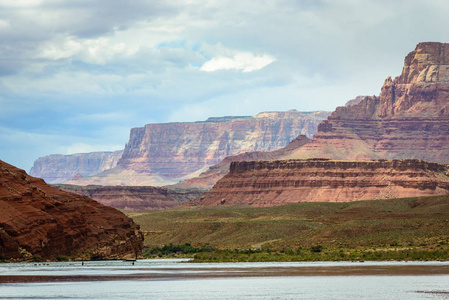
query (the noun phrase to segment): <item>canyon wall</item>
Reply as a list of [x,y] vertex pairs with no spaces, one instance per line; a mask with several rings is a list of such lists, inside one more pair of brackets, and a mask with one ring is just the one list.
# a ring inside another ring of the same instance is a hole
[[204,205],[233,205],[272,206],[303,202],[340,202],[425,196],[449,194],[449,165],[425,162],[421,160],[383,160],[361,161],[345,161],[321,159],[303,159],[297,160],[231,162],[230,172],[219,180],[212,189],[195,200],[184,204],[189,206]]
[[265,112],[252,117],[233,117],[211,118],[204,122],[149,124],[141,128],[132,128],[130,138],[116,167],[105,171],[97,176],[81,178],[66,182],[70,184],[83,185],[93,184],[100,185],[150,185],[159,186],[177,182],[181,180],[194,177],[207,170],[209,166],[216,164],[226,157],[246,152],[259,151],[272,151],[284,147],[292,140],[301,134],[311,137],[316,131],[318,124],[330,114],[326,112],[301,113],[295,110],[284,112]]
[[311,142],[299,148],[283,158],[309,158],[316,157],[342,159],[374,159],[378,158],[387,159],[413,158],[443,163],[449,163],[449,44],[435,43],[420,43],[405,59],[402,74],[394,79],[387,78],[381,90],[380,96],[366,97],[359,103],[351,106],[338,107],[328,118],[319,125],[318,130]]
[[116,166],[118,161],[122,157],[123,150],[110,152],[102,152],[82,153],[70,155],[53,154],[37,159],[30,171],[31,176],[42,178],[48,183],[61,183],[76,178],[94,175]]
[[133,259],[140,254],[143,246],[143,237],[138,226],[132,220],[116,209],[105,206],[87,197],[65,192],[47,185],[42,179],[29,176],[23,171],[0,160],[0,255],[3,259],[30,260],[34,259],[55,260],[59,256],[69,256],[75,259]]

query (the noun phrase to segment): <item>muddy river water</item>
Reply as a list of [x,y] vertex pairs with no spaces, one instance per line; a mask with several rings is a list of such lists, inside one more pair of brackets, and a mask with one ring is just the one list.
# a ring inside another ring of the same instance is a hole
[[284,263],[193,263],[183,260],[138,260],[134,262],[124,261],[30,263],[0,263],[0,299],[193,299],[449,299],[449,262],[306,262]]

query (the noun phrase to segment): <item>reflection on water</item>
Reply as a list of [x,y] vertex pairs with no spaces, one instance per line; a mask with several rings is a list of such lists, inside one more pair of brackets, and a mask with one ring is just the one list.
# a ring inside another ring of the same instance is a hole
[[376,262],[354,263],[347,262],[291,263],[210,263],[200,264],[186,263],[181,260],[139,260],[134,263],[121,261],[46,263],[10,263],[0,264],[0,299],[163,299],[449,299],[449,262]]

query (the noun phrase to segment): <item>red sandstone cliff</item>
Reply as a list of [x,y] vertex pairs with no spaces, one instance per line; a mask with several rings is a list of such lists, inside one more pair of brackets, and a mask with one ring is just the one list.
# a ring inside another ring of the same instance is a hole
[[319,125],[318,130],[311,142],[282,158],[310,158],[315,157],[345,159],[361,159],[384,158],[388,159],[413,158],[444,163],[449,163],[449,44],[435,43],[420,43],[405,59],[402,74],[393,80],[389,77],[385,81],[379,97],[366,97],[358,104],[352,106],[338,107],[327,120]]
[[23,171],[0,160],[0,256],[7,259],[27,260],[38,256],[44,259],[54,260],[58,256],[70,256],[81,259],[99,258],[104,259],[135,258],[140,252],[143,246],[143,237],[138,226],[129,218],[115,209],[103,205],[89,198],[62,191],[49,186],[41,179],[29,176]]
[[304,160],[259,161],[231,162],[230,172],[217,182],[213,188],[195,200],[184,205],[230,205],[243,204],[257,206],[272,206],[303,202],[343,202],[365,200],[398,198],[449,194],[449,170],[448,165],[427,162],[419,160],[385,160],[363,161],[342,161],[322,159],[308,159]]

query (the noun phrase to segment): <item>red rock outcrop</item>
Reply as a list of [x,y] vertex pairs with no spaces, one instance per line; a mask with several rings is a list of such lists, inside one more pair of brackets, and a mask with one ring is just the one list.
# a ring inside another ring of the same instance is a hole
[[42,178],[48,183],[62,183],[74,179],[80,179],[85,176],[91,176],[112,168],[116,166],[123,153],[123,149],[119,151],[109,152],[102,152],[82,153],[70,155],[53,154],[37,159],[30,171],[31,176]]
[[163,187],[139,186],[83,186],[61,185],[57,185],[56,188],[69,192],[89,197],[105,205],[120,209],[135,211],[146,210],[161,210],[170,208],[199,197],[205,190],[195,189],[170,189]]
[[0,256],[7,259],[27,260],[38,256],[44,259],[54,260],[58,256],[71,256],[72,258],[87,259],[93,258],[106,259],[135,258],[141,251],[143,244],[143,237],[138,225],[125,215],[113,208],[105,206],[89,198],[62,191],[47,185],[42,179],[29,176],[23,171],[0,160]]
[[327,112],[302,113],[295,110],[284,112],[265,112],[252,117],[234,117],[212,118],[204,122],[149,124],[141,128],[133,128],[123,154],[116,167],[106,171],[93,177],[85,177],[79,180],[73,180],[67,183],[78,185],[132,185],[137,186],[146,185],[157,186],[175,183],[179,181],[197,176],[226,157],[246,152],[259,151],[273,151],[284,147],[298,135],[303,134],[310,137],[314,134],[319,123],[329,115]]
[[389,159],[414,158],[443,163],[449,163],[449,44],[435,43],[420,43],[405,59],[402,74],[393,80],[389,77],[385,80],[380,96],[366,97],[358,104],[350,106],[339,107],[324,121],[319,125],[318,130],[311,142],[282,158],[309,158],[316,157],[340,159],[374,159],[378,158]]
[[255,206],[272,206],[303,202],[344,202],[366,200],[438,195],[443,194],[449,194],[449,165],[425,162],[421,160],[384,160],[362,161],[344,161],[321,159],[306,159],[302,160],[258,161],[232,162],[229,173],[220,180],[212,189],[193,201],[184,205],[230,205],[243,204]]

